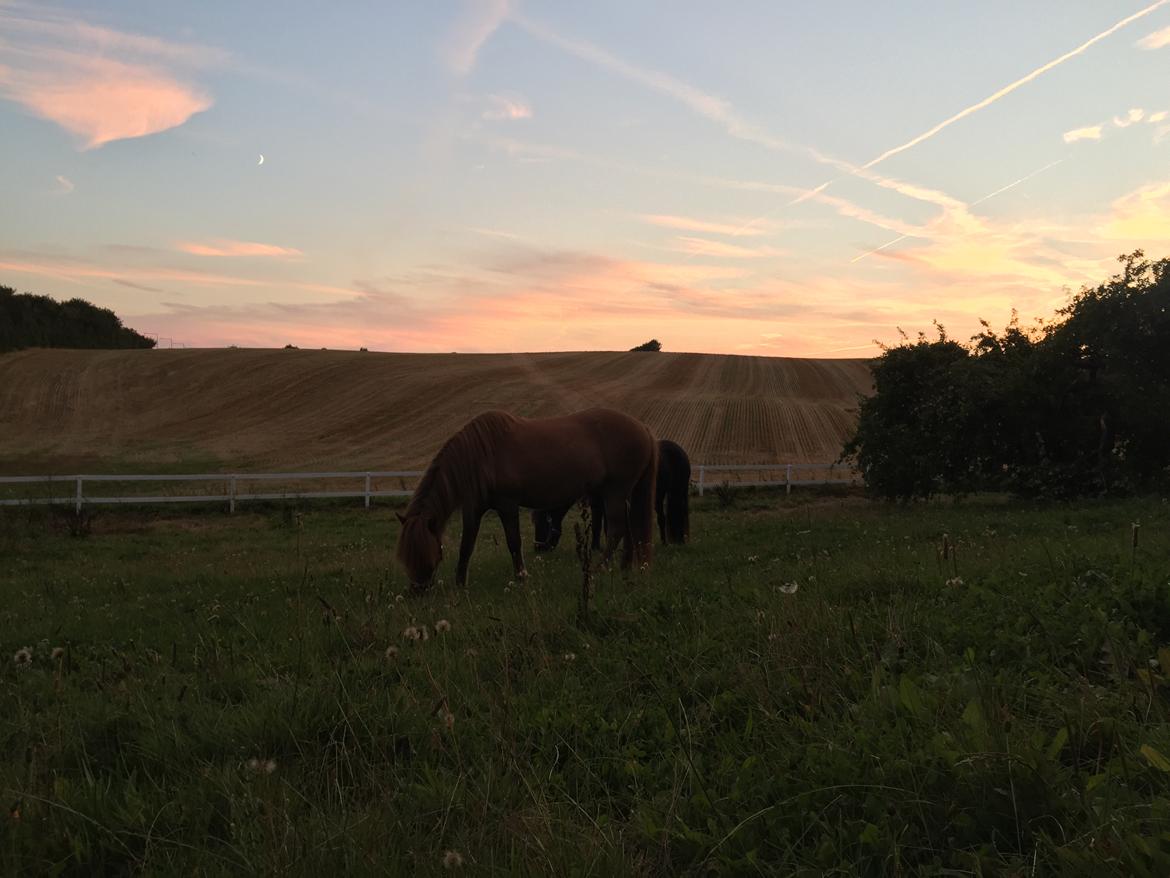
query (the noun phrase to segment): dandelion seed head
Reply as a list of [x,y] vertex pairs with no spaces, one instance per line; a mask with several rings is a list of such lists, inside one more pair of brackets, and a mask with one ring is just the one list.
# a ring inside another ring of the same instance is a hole
[[400,603],[404,602],[404,594],[400,593],[396,595],[395,600],[396,603]]
[[17,650],[14,654],[13,659],[16,666],[20,668],[24,668],[31,665],[33,655],[31,647],[26,647]]
[[418,641],[422,636],[418,627],[413,626],[409,626],[404,630],[402,635],[405,639],[413,641]]
[[444,868],[449,870],[461,867],[463,864],[463,858],[461,854],[454,850],[447,850],[444,854],[442,861]]
[[254,772],[258,772],[260,769],[260,759],[253,757],[247,761],[246,766],[250,771]]
[[263,764],[263,769],[264,773],[270,775],[274,773],[277,768],[277,764],[275,760],[271,759],[266,759]]
[[385,651],[385,658],[388,660],[393,660],[397,658],[399,651],[397,646],[392,645],[387,647]]
[[963,586],[965,581],[960,577],[954,577],[946,580],[946,586],[953,588],[957,588]]
[[795,594],[799,588],[799,582],[793,581],[788,583],[782,584],[777,586],[777,590],[783,594],[788,595]]
[[60,659],[64,656],[65,652],[63,647],[58,646],[52,649],[51,655],[51,659],[55,661]]
[[443,633],[448,631],[451,629],[451,625],[449,621],[445,619],[441,619],[435,622],[434,626],[436,633]]
[[571,662],[577,660],[577,655],[572,652],[566,652],[563,657],[565,661]]

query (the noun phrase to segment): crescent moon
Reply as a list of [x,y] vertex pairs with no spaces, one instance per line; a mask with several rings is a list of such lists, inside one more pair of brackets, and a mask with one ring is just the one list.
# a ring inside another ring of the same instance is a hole
[[265,160],[265,159],[263,154],[259,154],[259,159],[257,164],[262,166]]

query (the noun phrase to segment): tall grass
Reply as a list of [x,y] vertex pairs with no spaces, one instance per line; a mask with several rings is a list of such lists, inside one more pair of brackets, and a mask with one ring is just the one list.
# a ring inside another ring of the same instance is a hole
[[[694,509],[692,545],[661,548],[648,574],[595,573],[585,615],[581,563],[572,546],[528,559],[529,580],[516,583],[499,526],[484,527],[466,592],[445,584],[412,599],[391,560],[396,525],[388,512],[312,507],[300,513],[111,513],[80,539],[37,514],[0,518],[0,865],[6,873],[436,873],[453,869],[498,874],[939,874],[1167,874],[1170,863],[1170,583],[1170,514],[1156,499],[1047,508],[988,502],[891,507],[825,496],[809,504],[749,493],[728,510],[711,501]],[[13,661],[28,645],[32,663]]]

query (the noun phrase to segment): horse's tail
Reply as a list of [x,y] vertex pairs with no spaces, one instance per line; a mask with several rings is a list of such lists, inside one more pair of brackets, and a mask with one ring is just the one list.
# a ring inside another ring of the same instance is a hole
[[650,442],[651,453],[632,490],[629,503],[629,532],[634,544],[635,556],[639,564],[649,564],[652,559],[654,522],[655,493],[659,451],[657,442]]
[[680,544],[686,543],[689,536],[689,500],[691,467],[688,457],[680,449],[679,460],[673,461],[669,471],[670,482],[667,494],[668,499],[666,511],[668,536],[671,543]]

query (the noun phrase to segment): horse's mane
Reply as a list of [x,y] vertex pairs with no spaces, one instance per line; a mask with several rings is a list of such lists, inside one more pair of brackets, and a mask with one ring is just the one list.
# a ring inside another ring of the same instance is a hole
[[495,449],[497,441],[517,421],[512,415],[501,411],[488,411],[475,417],[446,441],[427,468],[406,511],[406,515],[429,513],[437,518],[441,528],[452,512],[468,498],[483,498],[491,490],[495,471]]

